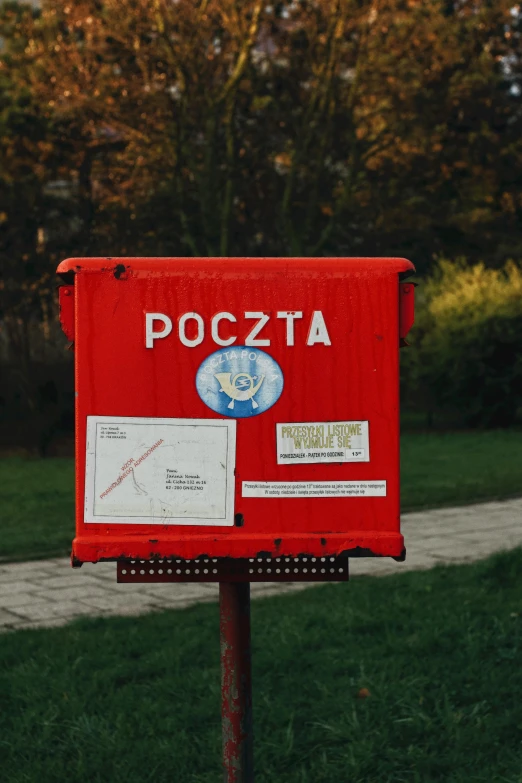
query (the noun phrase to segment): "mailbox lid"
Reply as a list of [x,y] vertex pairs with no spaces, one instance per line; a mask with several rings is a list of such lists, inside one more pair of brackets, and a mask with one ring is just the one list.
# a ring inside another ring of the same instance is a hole
[[[413,265],[404,259],[114,259],[68,259],[57,268],[60,274],[74,277],[76,301],[77,445],[77,535],[73,550],[78,561],[123,557],[180,556],[254,557],[261,552],[277,555],[331,555],[345,552],[400,556],[405,546],[399,528],[399,440],[398,411],[399,275],[413,273]],[[115,417],[133,419],[231,420],[209,407],[197,391],[196,376],[211,355],[243,345],[255,322],[244,313],[262,313],[269,316],[257,338],[271,343],[254,348],[268,355],[280,367],[285,385],[276,403],[258,415],[232,419],[236,426],[234,518],[240,525],[219,526],[165,524],[95,523],[85,517],[85,478],[88,417]],[[340,422],[368,422],[369,462],[306,462],[278,464],[278,425],[335,427]],[[386,494],[357,496],[255,496],[255,485],[339,485],[349,483],[365,485],[386,483]],[[177,328],[181,315],[198,312],[205,327],[201,343],[190,347],[180,342]],[[167,337],[154,340],[152,349],[145,346],[145,314],[160,313],[170,317],[174,327]],[[219,322],[221,339],[238,338],[226,350],[212,339],[211,322],[216,313],[230,313],[236,320]],[[330,343],[308,340],[314,312],[322,315]],[[281,313],[303,313],[293,321],[293,345],[288,344],[288,319],[277,317]]]
[[251,274],[265,274],[271,272],[284,274],[288,271],[325,275],[334,273],[379,274],[414,274],[416,268],[408,259],[397,257],[349,257],[301,258],[287,257],[283,258],[265,257],[235,257],[231,258],[215,257],[197,258],[193,257],[73,257],[62,261],[57,268],[57,274],[61,275],[105,271],[121,276],[126,269],[134,272],[183,274],[190,270],[201,272],[205,270],[214,274],[229,272],[245,277]]

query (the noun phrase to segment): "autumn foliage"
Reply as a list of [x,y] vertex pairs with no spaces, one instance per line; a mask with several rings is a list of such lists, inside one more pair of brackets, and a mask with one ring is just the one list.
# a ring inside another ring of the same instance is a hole
[[522,199],[521,14],[513,0],[240,0],[41,0],[38,7],[5,1],[0,10],[0,261],[3,276],[0,317],[14,333],[31,318],[46,319],[56,262],[68,255],[406,255],[425,271],[437,255],[462,256],[497,267],[510,257],[522,257]]

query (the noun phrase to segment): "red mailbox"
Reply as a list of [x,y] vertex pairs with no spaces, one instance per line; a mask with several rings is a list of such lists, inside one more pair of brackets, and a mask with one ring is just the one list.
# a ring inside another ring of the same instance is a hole
[[408,260],[393,258],[120,258],[74,259],[63,261],[57,269],[65,284],[60,288],[62,326],[74,343],[76,367],[76,473],[77,528],[73,548],[73,563],[111,559],[288,557],[366,554],[401,558],[404,554],[399,505],[399,346],[413,320],[413,284],[400,281],[415,270]]

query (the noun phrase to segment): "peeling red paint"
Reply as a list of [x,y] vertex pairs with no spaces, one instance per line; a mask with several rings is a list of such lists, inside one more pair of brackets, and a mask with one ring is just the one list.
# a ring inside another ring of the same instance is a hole
[[399,307],[399,329],[400,347],[409,346],[405,339],[414,323],[414,306],[415,284],[404,282],[399,284],[399,294],[400,298]]
[[75,328],[74,317],[75,313],[74,300],[74,285],[63,285],[59,287],[59,311],[60,325],[69,341],[74,342],[75,336]]
[[[148,540],[143,540],[141,536],[127,536],[123,541],[118,537],[83,536],[75,538],[73,547],[76,558],[84,562],[93,562],[100,560],[172,558],[193,559],[205,557],[258,557],[260,552],[266,553],[271,552],[273,557],[288,556],[288,557],[337,555],[361,556],[361,550],[370,556],[383,557],[400,557],[404,549],[404,540],[401,534],[364,535],[347,538],[346,535],[332,534],[303,537],[291,536],[283,538],[278,546],[271,546],[272,540],[271,536],[245,537],[239,541],[227,534],[221,537],[185,536],[160,538],[152,550]],[[322,538],[326,540],[326,544],[321,543]]]

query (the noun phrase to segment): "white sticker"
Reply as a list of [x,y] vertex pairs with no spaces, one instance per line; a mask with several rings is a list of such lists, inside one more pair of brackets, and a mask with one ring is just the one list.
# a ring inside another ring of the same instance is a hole
[[369,430],[368,421],[342,421],[340,422],[320,422],[282,423],[276,425],[277,441],[277,464],[285,464],[357,462],[369,462]]
[[85,521],[89,523],[168,525],[211,525],[230,526],[234,524],[234,481],[236,422],[232,420],[114,417],[101,416],[87,416]]
[[269,497],[379,497],[386,496],[386,480],[376,481],[337,481],[329,482],[325,481],[315,482],[242,482],[242,497],[262,498]]

